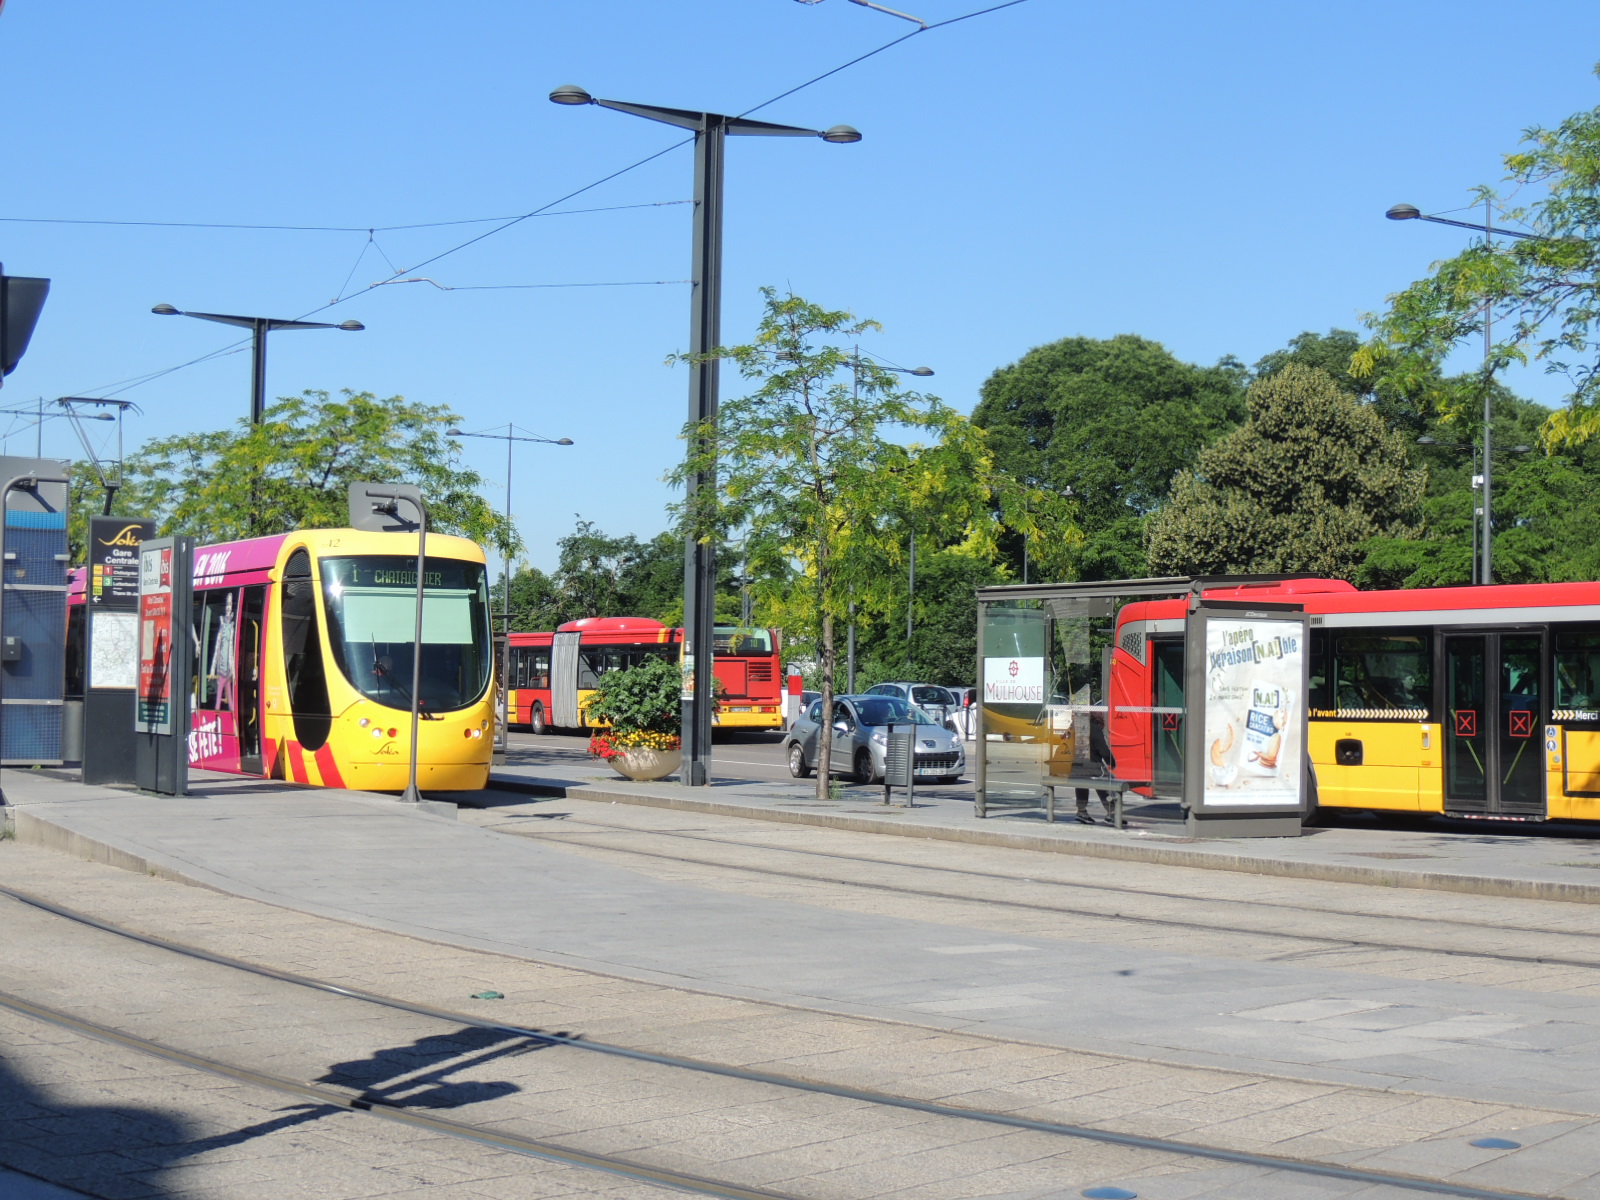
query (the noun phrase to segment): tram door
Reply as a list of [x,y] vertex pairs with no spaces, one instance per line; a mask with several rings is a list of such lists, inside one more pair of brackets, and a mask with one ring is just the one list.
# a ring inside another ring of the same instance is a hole
[[1547,712],[1543,669],[1543,633],[1447,634],[1443,639],[1446,699],[1443,727],[1445,811],[1472,814],[1544,817],[1546,811],[1541,735]]
[[1152,715],[1152,791],[1157,798],[1181,799],[1183,791],[1184,745],[1183,719],[1184,695],[1185,647],[1182,637],[1151,639],[1149,645],[1154,681],[1152,706],[1160,710]]
[[239,619],[238,686],[240,771],[258,775],[263,772],[261,738],[261,690],[263,635],[265,615],[266,586],[256,585],[242,588]]

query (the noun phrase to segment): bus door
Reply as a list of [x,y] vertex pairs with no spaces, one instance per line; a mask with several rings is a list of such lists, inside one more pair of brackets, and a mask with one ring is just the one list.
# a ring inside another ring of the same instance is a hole
[[1183,790],[1184,742],[1184,691],[1185,645],[1181,635],[1149,638],[1153,683],[1151,704],[1157,711],[1152,714],[1152,793],[1157,799],[1181,799]]
[[553,633],[551,652],[551,723],[560,728],[579,728],[581,723],[578,707],[578,683],[580,632],[570,631]]
[[1447,813],[1542,817],[1546,815],[1543,727],[1548,714],[1543,675],[1543,631],[1446,634],[1443,639],[1445,703],[1444,724],[1444,805]]
[[237,678],[238,690],[238,726],[240,771],[258,775],[263,772],[261,739],[261,685],[263,661],[266,585],[246,586],[241,590]]

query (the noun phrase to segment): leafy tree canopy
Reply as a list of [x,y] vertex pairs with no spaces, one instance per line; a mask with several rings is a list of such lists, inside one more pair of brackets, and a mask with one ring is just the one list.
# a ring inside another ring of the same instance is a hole
[[1194,468],[1178,473],[1169,502],[1149,525],[1150,568],[1160,573],[1201,574],[1310,571],[1348,578],[1363,560],[1362,545],[1371,538],[1416,536],[1425,475],[1410,466],[1405,437],[1390,432],[1375,411],[1344,391],[1324,372],[1293,363],[1250,387],[1248,422],[1198,454]]
[[[834,631],[855,602],[857,622],[870,622],[890,612],[911,533],[916,533],[923,550],[959,544],[980,555],[991,553],[1003,522],[1034,535],[1045,520],[1053,524],[1053,537],[1039,546],[1046,555],[1070,551],[1075,530],[1058,499],[1023,487],[996,471],[983,432],[938,399],[903,390],[898,375],[858,356],[849,346],[877,324],[765,288],[766,305],[753,343],[714,351],[714,358],[731,360],[754,390],[723,402],[718,420],[685,429],[690,453],[670,478],[679,485],[704,472],[718,471],[718,486],[688,497],[681,512],[687,535],[705,539],[740,530],[757,597],[784,628],[815,644],[821,661],[825,704],[832,701],[836,661]],[[818,758],[819,794],[826,794],[830,746],[825,738]]]
[[[1534,240],[1481,239],[1453,257],[1435,264],[1430,275],[1390,298],[1388,310],[1374,321],[1374,335],[1355,358],[1356,374],[1380,371],[1416,379],[1433,370],[1454,347],[1481,335],[1487,315],[1496,339],[1480,373],[1441,390],[1440,407],[1459,410],[1482,395],[1482,382],[1510,363],[1544,362],[1547,371],[1569,380],[1568,407],[1551,415],[1543,434],[1552,445],[1583,443],[1600,431],[1600,343],[1595,326],[1600,317],[1600,107],[1574,114],[1554,128],[1533,127],[1524,133],[1523,150],[1503,156],[1512,198],[1528,193],[1533,199],[1503,206],[1498,221],[1537,233]],[[1479,200],[1496,207],[1499,195],[1485,186],[1477,191]]]
[[340,527],[348,524],[348,484],[361,481],[412,483],[420,487],[430,506],[431,528],[515,551],[522,545],[514,530],[479,494],[484,479],[460,463],[458,447],[444,435],[457,418],[447,407],[418,404],[397,396],[386,399],[346,390],[338,401],[322,390],[278,400],[268,408],[259,427],[242,420],[231,429],[148,441],[126,463],[127,488],[118,495],[117,512],[156,517],[163,533],[183,532],[209,543],[308,528]]
[[[1158,343],[1132,334],[1106,340],[1072,337],[1035,348],[1011,365],[997,370],[985,383],[971,420],[988,433],[996,465],[1005,472],[1056,494],[1075,496],[1083,539],[1065,574],[1038,573],[1037,578],[1118,578],[1148,574],[1142,531],[1146,517],[1166,498],[1174,474],[1192,463],[1196,451],[1244,419],[1245,367],[1230,357],[1208,368],[1182,363]],[[1014,560],[1020,560],[1020,545],[1012,545]],[[1030,557],[1037,558],[1037,547],[1029,544]]]

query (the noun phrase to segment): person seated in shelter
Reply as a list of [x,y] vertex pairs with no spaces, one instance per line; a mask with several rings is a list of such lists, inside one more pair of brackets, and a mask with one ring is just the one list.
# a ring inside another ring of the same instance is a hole
[[[1104,713],[1090,713],[1089,757],[1093,770],[1102,777],[1108,777],[1116,762],[1106,731]],[[1076,821],[1085,824],[1093,824],[1094,820],[1088,811],[1088,788],[1076,788],[1075,792],[1076,808]],[[1105,790],[1095,789],[1103,807],[1107,824],[1114,822],[1113,794]]]

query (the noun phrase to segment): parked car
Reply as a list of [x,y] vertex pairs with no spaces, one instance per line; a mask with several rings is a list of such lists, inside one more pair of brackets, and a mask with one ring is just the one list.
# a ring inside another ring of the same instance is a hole
[[[965,768],[964,748],[959,736],[901,697],[879,694],[836,696],[834,703],[832,772],[852,775],[856,783],[867,784],[883,780],[888,725],[916,724],[914,764],[916,778],[950,782],[958,781]],[[821,699],[812,703],[784,736],[784,750],[791,774],[797,778],[808,778],[816,768],[822,719]]]
[[897,696],[908,701],[936,719],[938,723],[953,731],[958,731],[961,706],[957,698],[949,689],[936,685],[906,682],[891,682],[880,684],[868,690],[866,694]]

